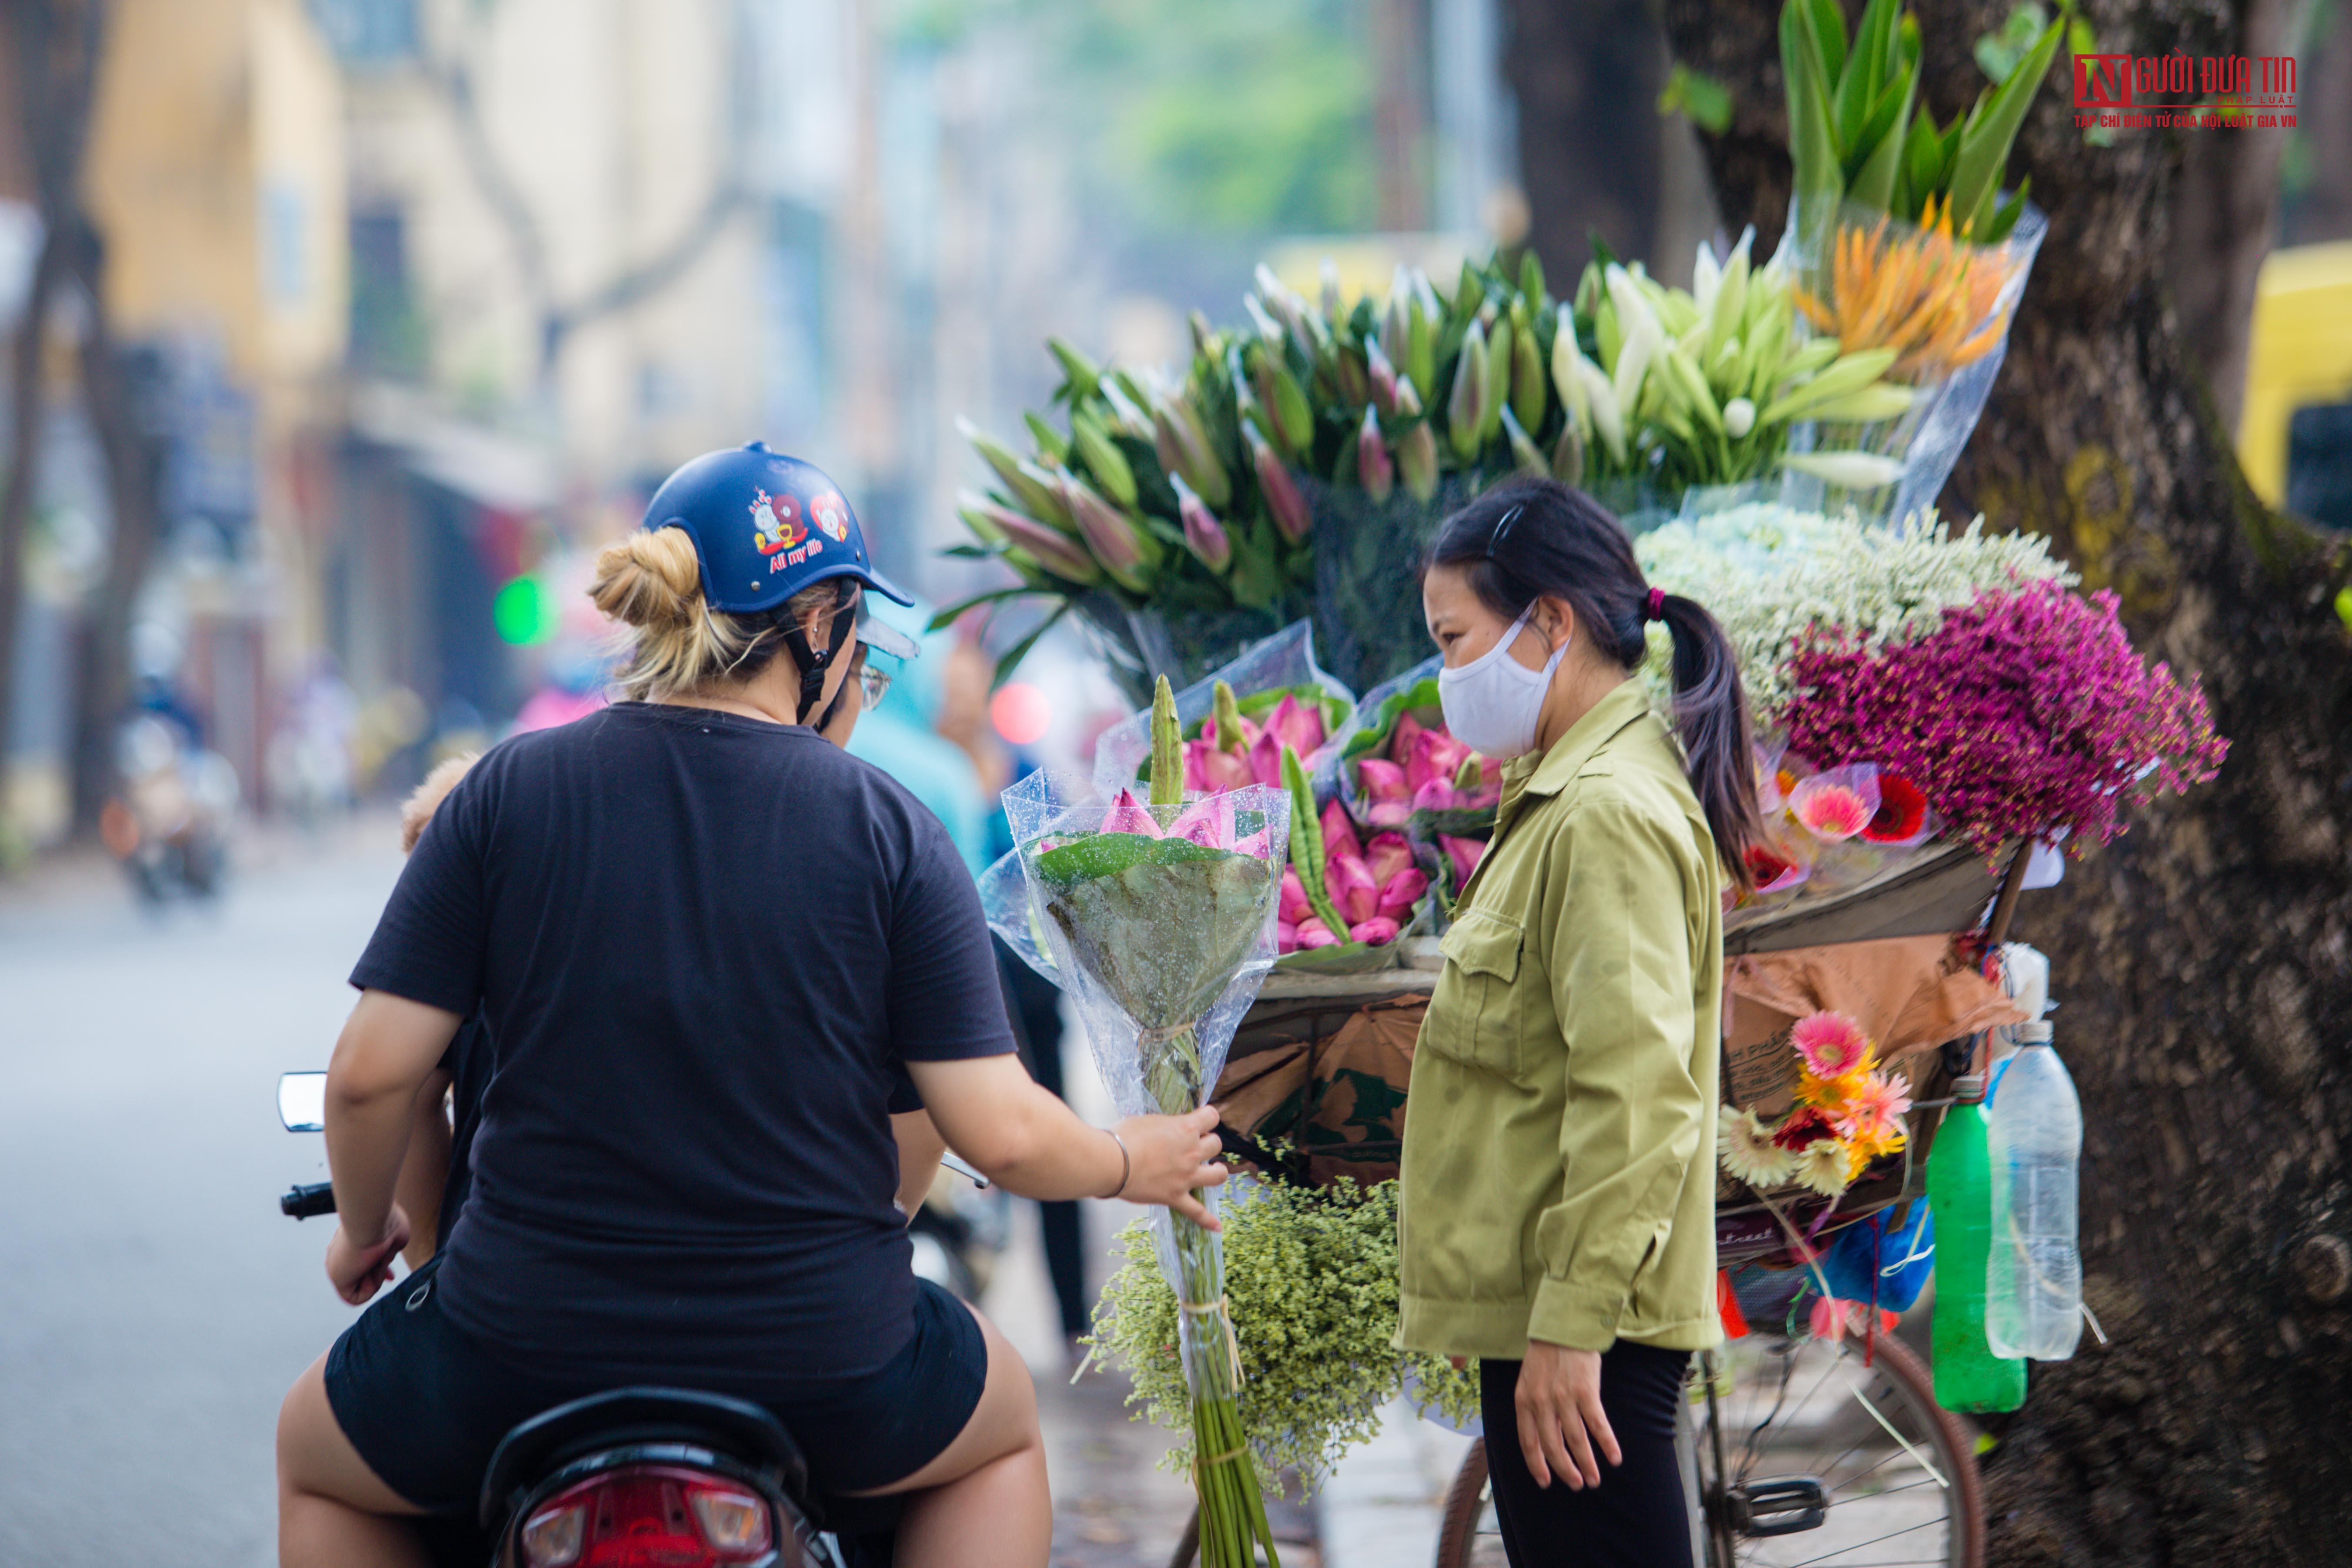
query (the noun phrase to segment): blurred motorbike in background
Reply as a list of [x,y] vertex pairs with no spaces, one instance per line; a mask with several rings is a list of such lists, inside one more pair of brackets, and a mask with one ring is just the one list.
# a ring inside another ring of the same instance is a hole
[[125,868],[142,900],[152,908],[176,898],[209,900],[219,893],[226,866],[228,830],[242,794],[236,770],[225,757],[190,742],[180,727],[144,712],[125,721],[117,734],[116,756],[121,789],[101,809],[100,836],[108,849]]

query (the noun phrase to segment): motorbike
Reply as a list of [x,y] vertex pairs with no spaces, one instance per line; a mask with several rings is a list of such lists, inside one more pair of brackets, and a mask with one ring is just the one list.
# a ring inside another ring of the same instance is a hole
[[100,816],[100,837],[128,873],[146,905],[158,908],[175,895],[206,900],[218,894],[226,864],[227,829],[242,792],[234,767],[220,754],[188,744],[177,728],[150,714],[129,721],[118,734],[116,751],[121,791],[105,804]]
[[[887,1568],[891,1500],[854,1502],[864,1516],[826,1519],[810,1493],[805,1459],[791,1435],[767,1410],[745,1401],[693,1390],[636,1385],[600,1393],[552,1408],[514,1427],[498,1446],[482,1485],[477,1520],[421,1521],[436,1568]],[[289,1132],[324,1131],[325,1073],[282,1074],[278,1114]],[[298,1220],[336,1212],[331,1183],[296,1184],[279,1198],[280,1213]],[[950,1241],[919,1227],[973,1224],[950,1213],[926,1223],[929,1201],[914,1220],[919,1269],[929,1243],[951,1261]],[[943,1163],[982,1190],[987,1179],[951,1154]]]

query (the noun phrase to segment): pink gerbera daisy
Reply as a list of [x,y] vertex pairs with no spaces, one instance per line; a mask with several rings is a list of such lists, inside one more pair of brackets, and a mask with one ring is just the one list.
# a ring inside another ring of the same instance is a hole
[[1902,1134],[1901,1118],[1912,1106],[1904,1085],[1883,1072],[1868,1072],[1847,1094],[1832,1119],[1838,1134],[1843,1139],[1874,1143]]
[[1819,838],[1832,842],[1846,840],[1862,832],[1872,821],[1872,812],[1858,792],[1843,785],[1828,785],[1808,792],[1795,803],[1795,815],[1801,825]]
[[1872,1044],[1857,1022],[1842,1013],[1818,1012],[1798,1021],[1792,1029],[1791,1038],[1807,1071],[1817,1079],[1825,1080],[1843,1079],[1868,1065]]

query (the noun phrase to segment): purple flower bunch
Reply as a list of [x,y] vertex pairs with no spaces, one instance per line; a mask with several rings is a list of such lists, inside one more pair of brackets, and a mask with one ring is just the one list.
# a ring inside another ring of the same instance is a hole
[[2085,599],[2048,582],[1984,592],[1917,640],[1871,647],[1841,628],[1815,628],[1790,661],[1797,695],[1785,711],[1790,748],[1824,768],[1869,760],[1916,782],[1950,829],[1990,858],[2020,837],[2047,838],[2057,829],[2071,831],[2070,850],[2121,833],[2117,804],[2209,781],[2216,774],[2229,746],[2213,730],[2207,700],[2193,681],[2184,684],[2163,664],[2143,665],[2116,618],[2116,596],[2105,591]]

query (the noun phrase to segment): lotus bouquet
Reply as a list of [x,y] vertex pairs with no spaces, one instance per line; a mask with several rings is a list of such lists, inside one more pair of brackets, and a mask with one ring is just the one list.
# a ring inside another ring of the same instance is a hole
[[1329,722],[1348,706],[1319,687],[1286,688],[1259,692],[1247,699],[1237,699],[1231,685],[1221,679],[1213,685],[1214,707],[1196,734],[1183,742],[1184,785],[1188,791],[1214,792],[1257,784],[1279,787],[1283,784],[1281,756],[1286,747],[1302,757],[1311,756],[1325,742]]
[[[1237,1025],[1272,962],[1279,878],[1290,832],[1288,794],[1257,785],[1185,802],[1176,703],[1164,675],[1155,690],[1150,801],[1122,788],[1111,801],[1066,802],[1050,778],[1007,792],[1006,804],[1020,853],[1034,921],[1051,951],[1057,981],[1076,997],[1097,1062],[1123,1113],[1184,1113],[1203,1104]],[[1190,1391],[1202,1563],[1208,1568],[1254,1568],[1256,1545],[1275,1552],[1238,1407],[1241,1364],[1224,1296],[1223,1252],[1216,1234],[1162,1209],[1153,1214],[1161,1264],[1178,1297],[1181,1352]]]
[[1279,950],[1284,953],[1328,948],[1349,942],[1376,947],[1391,944],[1411,923],[1431,881],[1416,865],[1412,845],[1401,833],[1386,831],[1363,843],[1336,799],[1323,809],[1317,840],[1283,872],[1277,931]]
[[1906,1085],[1878,1068],[1874,1046],[1853,1019],[1840,1012],[1817,1012],[1797,1021],[1790,1034],[1800,1068],[1795,1106],[1777,1122],[1767,1123],[1753,1111],[1726,1104],[1719,1110],[1718,1158],[1727,1174],[1760,1192],[1793,1183],[1834,1199],[1877,1158],[1902,1152],[1907,1140],[1903,1118],[1912,1107]]

